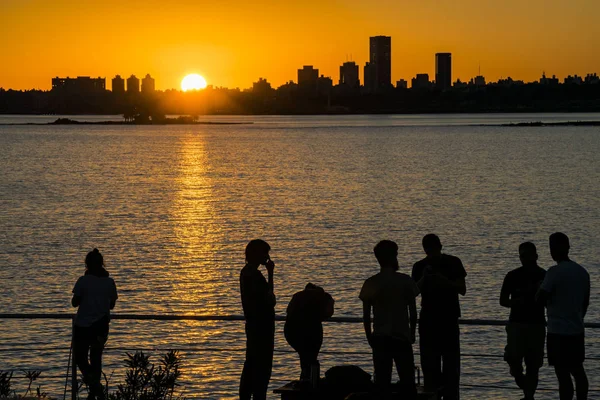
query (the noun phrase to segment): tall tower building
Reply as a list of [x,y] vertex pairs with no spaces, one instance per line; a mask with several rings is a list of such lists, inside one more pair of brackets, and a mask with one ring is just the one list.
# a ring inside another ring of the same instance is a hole
[[123,94],[125,91],[125,82],[123,78],[119,75],[116,75],[112,80],[112,92],[118,94]]
[[139,93],[140,89],[140,82],[138,78],[134,75],[131,75],[127,80],[127,92],[130,93]]
[[450,88],[452,80],[451,67],[451,53],[436,53],[435,78],[436,84],[436,88],[440,90],[445,90]]
[[340,68],[340,74],[339,85],[343,85],[348,88],[356,89],[360,86],[359,73],[359,69],[358,65],[354,62],[345,62]]
[[146,94],[151,93],[155,91],[155,79],[150,76],[150,74],[147,74],[142,80],[141,87],[141,91]]
[[303,68],[298,70],[298,89],[304,94],[316,94],[318,85],[319,70],[314,68],[311,66],[303,66]]
[[370,53],[369,68],[365,67],[365,72],[370,74],[371,76],[364,76],[365,86],[367,86],[367,82],[371,82],[375,87],[367,87],[368,90],[373,91],[378,91],[387,89],[392,87],[391,78],[391,36],[375,36],[370,38]]

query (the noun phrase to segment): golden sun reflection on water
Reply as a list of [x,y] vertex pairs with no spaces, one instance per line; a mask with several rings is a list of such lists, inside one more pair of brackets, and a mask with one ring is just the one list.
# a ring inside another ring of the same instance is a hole
[[204,137],[200,135],[188,135],[182,138],[180,156],[178,167],[178,176],[175,182],[177,186],[176,195],[171,212],[176,243],[171,259],[176,269],[173,273],[179,274],[177,285],[173,287],[173,304],[178,305],[178,312],[198,314],[218,314],[225,311],[219,304],[219,286],[223,284],[221,276],[215,262],[216,246],[222,239],[221,229],[217,221],[213,205],[214,199],[211,181],[208,175],[209,165]]

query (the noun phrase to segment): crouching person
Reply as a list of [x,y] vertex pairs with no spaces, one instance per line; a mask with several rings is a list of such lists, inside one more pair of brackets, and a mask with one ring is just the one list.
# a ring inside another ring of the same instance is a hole
[[298,352],[300,359],[301,370],[300,381],[303,382],[309,381],[311,377],[311,370],[316,369],[317,374],[319,370],[318,356],[323,340],[323,332],[322,321],[332,316],[334,311],[334,299],[320,287],[309,282],[303,291],[294,294],[287,308],[287,315],[284,330],[285,338],[292,348]]
[[72,306],[78,308],[73,327],[73,348],[75,361],[81,372],[89,391],[88,399],[104,399],[104,391],[101,384],[102,364],[102,354],[108,337],[110,317],[110,310],[114,308],[118,296],[115,282],[104,267],[103,258],[99,250],[95,249],[88,253],[85,260],[86,268],[85,274],[78,279],[73,290]]
[[[374,381],[378,389],[384,392],[390,390],[393,363],[395,363],[404,399],[416,399],[416,392],[414,366],[414,358],[412,345],[415,341],[416,324],[417,320],[416,305],[416,298],[419,293],[418,287],[411,277],[405,274],[397,272],[399,266],[397,258],[398,252],[398,246],[392,241],[385,240],[378,243],[373,250],[380,265],[380,272],[366,280],[363,286],[359,297],[363,302],[363,311],[364,327],[367,338],[373,352],[374,372]],[[371,323],[371,309],[373,310],[374,322],[372,330]]]

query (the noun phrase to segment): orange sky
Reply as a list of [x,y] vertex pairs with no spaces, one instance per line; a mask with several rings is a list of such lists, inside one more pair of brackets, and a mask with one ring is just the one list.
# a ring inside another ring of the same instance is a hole
[[107,88],[114,74],[143,76],[148,73],[155,77],[157,89],[180,88],[180,81],[188,73],[200,73],[211,85],[246,88],[260,77],[265,77],[275,86],[297,78],[297,69],[304,65],[313,65],[336,82],[339,78],[339,66],[350,55],[362,68],[368,59],[368,37],[381,34],[392,36],[392,80],[410,79],[417,73],[434,74],[434,53],[453,52],[453,79],[467,80],[477,74],[479,64],[488,81],[508,76],[528,81],[538,79],[542,71],[559,76],[600,72],[600,0],[306,0],[302,2],[273,0],[142,0],[127,1],[117,0],[0,0],[0,87],[20,89],[50,89],[51,77],[86,75],[107,77]]

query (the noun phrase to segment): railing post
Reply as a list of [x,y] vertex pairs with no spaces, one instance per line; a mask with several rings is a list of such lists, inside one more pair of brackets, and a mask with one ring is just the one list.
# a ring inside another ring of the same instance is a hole
[[71,365],[71,400],[77,400],[78,388],[77,378],[77,374],[76,355],[75,357],[76,350],[74,333],[75,329],[74,330],[75,325],[74,323],[75,319],[73,317],[72,326],[72,349],[71,356],[72,354]]

